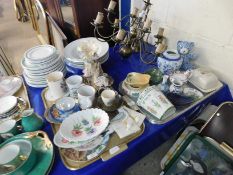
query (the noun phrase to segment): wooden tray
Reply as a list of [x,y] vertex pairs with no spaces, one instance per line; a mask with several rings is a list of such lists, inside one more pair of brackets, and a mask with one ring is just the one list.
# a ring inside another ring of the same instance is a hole
[[[77,161],[71,160],[62,154],[62,150],[64,149],[59,148],[59,153],[61,157],[63,163],[68,169],[73,170],[77,170],[82,168],[100,159],[102,154],[106,153],[107,152],[112,148],[120,145],[125,144],[125,145],[138,137],[144,132],[145,126],[144,124],[143,124],[140,131],[134,134],[122,139],[120,139],[116,133],[112,134],[111,136],[107,147],[103,153],[94,159],[89,161]],[[45,88],[42,92],[41,94],[45,107],[46,111],[44,116],[47,117],[48,115],[48,110],[54,103],[54,101],[47,101],[45,98],[45,93],[48,89],[49,88]],[[52,131],[53,129],[54,134],[59,130],[60,124],[57,124],[51,123]]]

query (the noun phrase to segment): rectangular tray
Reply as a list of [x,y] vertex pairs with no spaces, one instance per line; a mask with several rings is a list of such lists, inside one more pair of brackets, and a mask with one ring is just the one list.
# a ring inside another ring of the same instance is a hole
[[[180,109],[177,109],[175,113],[171,115],[164,119],[161,119],[161,120],[157,118],[142,108],[143,107],[138,106],[141,113],[145,114],[147,119],[151,124],[156,124],[161,125],[166,123],[172,120],[191,109],[197,105],[201,102],[205,100],[222,88],[222,85],[221,87],[211,92],[207,93],[202,92],[204,96],[196,101],[190,104],[190,105]],[[189,88],[190,87],[198,90],[197,88],[192,85],[193,84],[188,83]],[[122,95],[126,95],[127,97],[127,94],[124,94],[120,87],[119,89],[119,91]],[[196,112],[194,111],[198,110],[198,105],[194,110],[193,112]],[[131,98],[135,103],[136,103],[136,100]],[[129,95],[128,97],[130,98]],[[205,107],[204,105],[203,107]]]
[[[135,133],[135,134],[129,136],[122,139],[120,139],[116,133],[112,134],[109,141],[108,145],[104,152],[102,154],[108,151],[113,147],[116,146],[123,144],[126,144],[130,142],[140,136],[144,132],[145,126],[144,124],[143,124],[140,131]],[[96,158],[92,160],[88,161],[72,161],[62,154],[62,150],[63,149],[59,148],[59,153],[61,157],[63,163],[68,169],[73,170],[77,170],[87,166],[88,165],[100,159],[101,158],[100,155]],[[44,116],[47,117],[47,109],[55,103],[52,101],[47,101],[45,98],[45,93],[48,89],[49,88],[45,88],[42,92],[41,94],[45,107],[46,111]],[[51,123],[51,125],[54,135],[59,129],[60,125]]]

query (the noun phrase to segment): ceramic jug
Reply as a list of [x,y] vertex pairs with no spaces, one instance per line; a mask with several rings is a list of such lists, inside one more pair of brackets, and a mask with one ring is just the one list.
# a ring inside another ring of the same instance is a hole
[[29,110],[25,110],[22,114],[22,126],[25,132],[29,132],[36,131],[42,128],[43,124],[43,120],[41,116],[40,116],[35,113],[34,114],[34,109],[27,109]]

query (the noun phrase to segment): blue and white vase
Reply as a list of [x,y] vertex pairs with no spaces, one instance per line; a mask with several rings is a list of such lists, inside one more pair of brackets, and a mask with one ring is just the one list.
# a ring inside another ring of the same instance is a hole
[[169,75],[173,73],[177,70],[179,70],[182,64],[183,60],[180,56],[180,55],[177,50],[166,50],[163,54],[163,56],[162,57],[158,57],[157,63],[158,65],[158,67],[163,74]]

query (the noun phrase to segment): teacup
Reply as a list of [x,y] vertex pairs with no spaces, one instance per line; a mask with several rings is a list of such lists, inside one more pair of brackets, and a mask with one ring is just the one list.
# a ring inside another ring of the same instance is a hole
[[19,126],[17,126],[17,122],[15,120],[11,119],[7,120],[5,120],[1,122],[0,123],[0,135],[3,139],[7,139],[11,137],[20,133],[21,127]]
[[111,106],[113,104],[115,99],[116,99],[116,92],[114,90],[106,89],[107,90],[103,90],[101,94],[101,98],[103,102],[106,106]]
[[48,75],[46,79],[47,79],[48,87],[49,87],[49,91],[55,100],[56,99],[63,97],[67,92],[67,86],[64,80],[64,77],[62,72],[60,71],[56,71],[54,72],[53,72],[49,74]]
[[36,131],[42,128],[43,124],[43,118],[34,112],[34,109],[30,108],[32,109],[24,110],[24,112],[22,114],[22,126],[24,131],[29,132]]
[[78,88],[82,85],[83,79],[81,76],[77,75],[73,75],[66,79],[66,83],[68,87],[69,91],[71,97],[77,98],[78,97],[78,93],[77,92]]
[[79,104],[82,109],[86,109],[92,107],[92,106],[94,102],[96,90],[92,86],[86,85],[82,86],[78,89],[78,98]]
[[57,109],[62,112],[68,112],[72,110],[74,109],[72,108],[74,108],[76,104],[74,99],[70,97],[64,97],[60,99],[55,103],[57,104],[55,104]]

